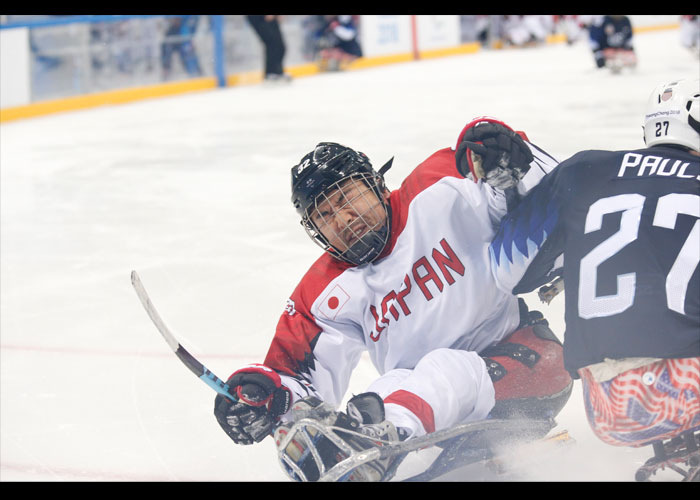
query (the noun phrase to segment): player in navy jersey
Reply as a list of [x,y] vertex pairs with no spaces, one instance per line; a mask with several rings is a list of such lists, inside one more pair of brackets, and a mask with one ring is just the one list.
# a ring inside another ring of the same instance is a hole
[[605,15],[594,19],[589,28],[589,41],[597,68],[609,67],[616,73],[623,67],[632,67],[636,66],[637,61],[633,43],[633,30],[629,17],[621,15]]
[[[498,120],[481,116],[465,126],[454,148],[440,149],[420,164],[394,192],[385,187],[384,176],[392,161],[376,171],[365,154],[335,143],[320,143],[292,169],[292,201],[310,238],[326,250],[301,279],[280,319],[264,363],[239,368],[227,381],[238,401],[217,397],[214,411],[220,425],[235,443],[246,444],[257,442],[274,432],[278,444],[287,431],[292,412],[327,405],[337,427],[350,420],[366,434],[392,440],[415,437],[461,423],[493,417],[523,416],[542,419],[555,416],[570,396],[572,381],[563,366],[561,344],[541,316],[527,310],[523,302],[497,288],[490,266],[488,248],[501,217],[558,162]],[[352,372],[366,351],[380,375],[365,393],[350,398],[346,413],[335,413],[347,390]],[[319,479],[303,441],[296,441],[284,452],[296,461],[310,458],[289,475],[295,478]],[[353,472],[353,479],[387,479],[389,464],[377,461]],[[337,454],[316,445],[323,460],[337,461]],[[353,447],[360,448],[368,444],[348,438]]]
[[676,81],[657,86],[650,96],[643,125],[646,148],[620,151],[582,151],[565,161],[543,179],[505,219],[491,247],[492,264],[502,288],[518,293],[531,292],[560,274],[566,287],[564,355],[565,366],[573,377],[582,379],[586,410],[591,427],[599,438],[613,445],[638,446],[684,436],[697,451],[697,431],[700,427],[700,196],[700,84],[697,79]]

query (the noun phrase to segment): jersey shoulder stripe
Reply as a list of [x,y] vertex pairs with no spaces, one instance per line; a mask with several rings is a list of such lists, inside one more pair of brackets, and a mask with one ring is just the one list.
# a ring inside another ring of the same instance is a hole
[[464,178],[457,170],[454,150],[450,148],[445,148],[436,152],[421,163],[406,177],[399,188],[391,193],[390,200],[392,215],[391,237],[386,247],[380,255],[380,259],[390,254],[393,250],[397,240],[405,228],[408,217],[408,210],[413,200],[421,193],[446,177]]

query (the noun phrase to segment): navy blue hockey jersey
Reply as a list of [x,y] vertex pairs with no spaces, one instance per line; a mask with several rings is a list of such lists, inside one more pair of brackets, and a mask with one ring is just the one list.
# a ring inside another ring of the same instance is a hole
[[591,47],[594,51],[608,48],[625,49],[632,49],[633,31],[629,18],[626,16],[605,16],[598,22],[594,22],[591,26],[589,32]]
[[[517,294],[533,291],[557,274],[563,275],[565,286],[565,312],[566,328],[564,346],[565,367],[574,377],[579,368],[611,358],[641,357],[678,358],[700,356],[700,185],[700,157],[672,147],[654,147],[633,151],[582,151],[558,166],[503,221],[490,249],[494,273],[502,287]],[[521,271],[513,274],[513,266]]]

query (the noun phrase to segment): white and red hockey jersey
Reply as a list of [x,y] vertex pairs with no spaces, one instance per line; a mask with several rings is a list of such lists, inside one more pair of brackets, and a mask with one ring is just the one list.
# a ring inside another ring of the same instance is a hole
[[[332,404],[339,405],[347,390],[352,372],[366,350],[381,376],[397,369],[412,370],[427,353],[442,349],[477,353],[513,332],[520,322],[517,298],[497,288],[490,266],[489,245],[507,208],[505,192],[461,176],[456,167],[454,149],[446,148],[436,152],[419,165],[390,196],[391,237],[381,255],[373,263],[353,267],[325,253],[312,265],[290,297],[264,363],[279,372],[285,385],[298,397],[313,394]],[[532,145],[535,160],[525,180],[532,186],[557,162]],[[453,425],[452,421],[439,422],[439,416],[433,417],[435,403],[426,394],[416,398],[406,392],[402,400],[418,414],[426,405],[434,421],[423,427]],[[441,392],[426,379],[424,392]],[[440,368],[449,371],[449,362]]]

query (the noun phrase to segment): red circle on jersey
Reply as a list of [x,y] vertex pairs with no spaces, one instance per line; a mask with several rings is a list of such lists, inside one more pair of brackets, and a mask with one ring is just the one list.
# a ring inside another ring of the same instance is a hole
[[327,303],[327,304],[330,309],[335,309],[337,308],[339,304],[339,299],[336,297],[334,296],[330,298],[329,299]]

